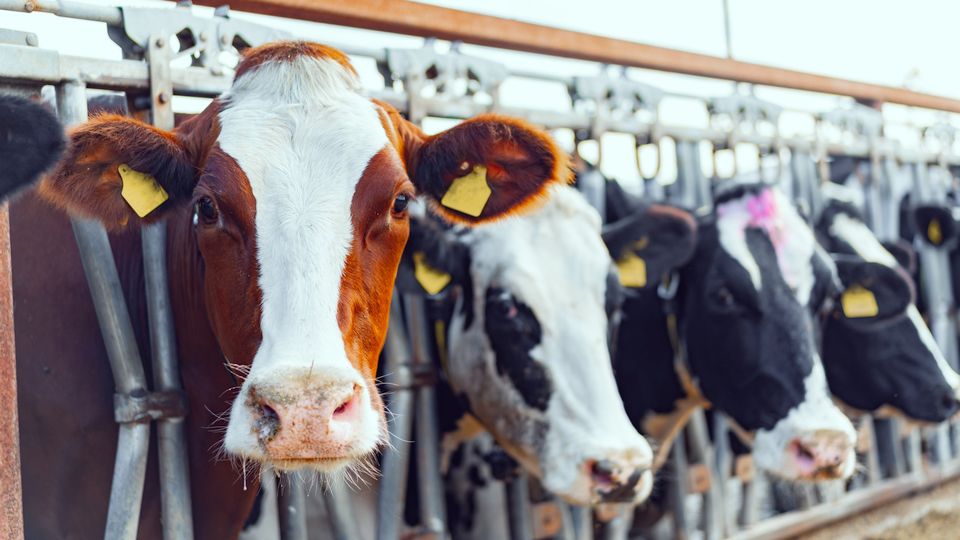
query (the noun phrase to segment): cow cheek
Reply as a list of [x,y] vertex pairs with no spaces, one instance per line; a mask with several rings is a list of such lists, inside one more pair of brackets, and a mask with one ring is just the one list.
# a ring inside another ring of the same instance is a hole
[[[206,257],[206,272],[204,285],[206,309],[213,330],[222,351],[231,364],[250,365],[262,340],[260,324],[262,299],[262,292],[256,282],[245,277],[258,275],[256,264],[252,261],[245,265],[237,261],[225,260],[221,256]],[[235,269],[247,267],[245,273]]]

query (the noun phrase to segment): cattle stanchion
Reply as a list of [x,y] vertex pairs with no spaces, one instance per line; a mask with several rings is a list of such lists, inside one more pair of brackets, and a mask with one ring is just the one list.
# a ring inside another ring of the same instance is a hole
[[507,482],[506,490],[509,524],[511,540],[533,540],[533,534],[534,528],[532,518],[532,510],[529,498],[528,480],[526,473],[521,472],[517,477]]
[[399,295],[395,291],[391,305],[390,321],[383,354],[385,362],[384,376],[387,387],[388,428],[390,445],[384,452],[381,464],[382,474],[377,503],[377,528],[376,539],[381,540],[394,540],[400,536],[403,508],[404,490],[407,480],[412,422],[413,397],[411,388],[410,355],[407,337],[403,325]]
[[[107,539],[132,539],[136,537],[145,476],[150,430],[149,417],[143,414],[150,405],[143,368],[106,231],[100,222],[84,218],[72,218],[72,224],[116,386],[115,402],[115,417],[120,425],[117,452],[105,535]],[[67,82],[58,87],[58,106],[62,120],[68,126],[85,121],[87,116],[85,84],[78,82]],[[126,410],[133,414],[121,414]]]
[[324,505],[330,522],[331,534],[335,540],[351,540],[360,538],[353,519],[354,514],[351,510],[349,498],[350,494],[342,481],[335,481],[331,479],[328,491],[323,494]]
[[[148,317],[152,353],[151,357],[155,388],[161,392],[182,394],[174,325],[170,301],[166,254],[167,232],[166,220],[142,226],[141,233]],[[190,540],[193,536],[192,507],[187,454],[185,428],[182,418],[163,418],[158,420],[157,431],[163,529],[164,538],[168,540]],[[171,100],[172,90],[169,47],[161,35],[151,36],[146,55],[150,77],[152,121],[159,129],[169,130],[174,128],[174,118]]]
[[[421,505],[421,521],[427,532],[441,538],[446,535],[446,515],[444,505],[443,481],[440,473],[439,434],[437,423],[435,388],[431,385],[421,384],[415,390],[417,458],[418,488]],[[419,369],[432,372],[434,364],[431,353],[429,327],[427,322],[425,301],[417,296],[404,294],[404,307],[410,340],[413,365]]]
[[308,535],[305,510],[306,502],[302,478],[296,473],[282,473],[278,482],[278,511],[280,540],[308,540]]

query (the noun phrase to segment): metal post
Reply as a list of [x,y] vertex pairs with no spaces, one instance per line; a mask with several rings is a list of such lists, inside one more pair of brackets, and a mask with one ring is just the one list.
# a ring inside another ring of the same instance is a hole
[[384,453],[381,466],[382,472],[377,503],[377,530],[376,539],[381,540],[394,540],[399,538],[402,522],[404,491],[406,484],[410,450],[410,438],[412,427],[413,396],[410,387],[412,376],[410,372],[410,357],[408,341],[404,330],[399,296],[395,291],[391,306],[390,320],[384,349],[385,373],[389,393],[387,401],[387,408],[391,413],[388,419],[390,446]]
[[570,506],[574,531],[574,536],[576,540],[592,540],[593,536],[593,513],[591,507],[577,506]]
[[281,540],[308,540],[305,507],[305,496],[302,479],[298,473],[282,473],[277,483],[278,489],[278,515]]
[[323,500],[330,524],[330,533],[334,540],[355,540],[360,538],[356,525],[353,519],[354,513],[351,508],[350,493],[345,488],[343,481],[331,479],[329,490],[323,494]]
[[685,435],[682,431],[674,441],[671,448],[671,457],[669,464],[672,477],[668,487],[668,502],[673,516],[674,536],[675,540],[686,540],[692,537],[688,519],[686,513],[686,500],[688,492],[687,482],[689,477],[687,464]]
[[[429,385],[420,385],[415,390],[417,457],[418,486],[421,504],[421,519],[427,532],[435,534],[442,539],[446,534],[446,521],[443,484],[440,472],[439,441],[439,432],[437,424],[435,388]],[[429,341],[429,328],[427,322],[425,301],[416,295],[404,295],[404,305],[410,336],[414,365],[425,370],[434,370]]]
[[[147,393],[144,372],[108,238],[103,225],[98,221],[73,217],[72,224],[116,386],[116,394],[143,398]],[[150,429],[149,423],[122,423],[119,428],[118,445],[105,535],[107,539],[134,539],[137,532],[145,475]],[[81,82],[65,82],[58,89],[58,107],[64,124],[70,126],[86,121],[86,88]]]
[[[167,238],[167,225],[164,220],[154,224],[142,226],[141,233],[143,258],[152,355],[152,363],[155,388],[160,391],[182,392],[176,345],[176,339],[168,286],[166,250]],[[192,506],[186,443],[185,425],[182,418],[165,418],[159,420],[157,430],[163,533],[165,540],[189,540],[193,538]],[[163,36],[157,35],[151,38],[146,57],[149,66],[153,124],[164,130],[174,129],[174,120],[170,97],[172,93],[168,46]]]
[[526,473],[522,473],[507,483],[507,502],[511,540],[533,540],[533,526],[531,506],[529,501],[528,482]]

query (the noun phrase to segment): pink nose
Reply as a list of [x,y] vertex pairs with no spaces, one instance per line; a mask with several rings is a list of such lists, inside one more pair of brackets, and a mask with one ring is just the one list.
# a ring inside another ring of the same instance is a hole
[[315,389],[299,389],[294,393],[279,391],[275,388],[253,387],[250,392],[257,437],[268,458],[281,467],[296,467],[325,462],[331,462],[352,459],[352,450],[360,436],[362,387],[355,383],[343,383],[336,385],[328,385]]
[[800,479],[813,480],[836,479],[843,477],[845,463],[849,456],[852,445],[847,434],[839,431],[825,430],[819,430],[796,438],[790,441],[787,448],[788,459],[793,461]]

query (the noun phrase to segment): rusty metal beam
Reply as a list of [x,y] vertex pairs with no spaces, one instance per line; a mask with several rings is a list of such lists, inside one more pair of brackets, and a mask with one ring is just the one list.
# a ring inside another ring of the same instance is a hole
[[5,203],[0,206],[0,411],[4,411],[0,419],[0,538],[15,540],[23,538],[23,524],[21,499],[22,491],[20,467],[19,440],[13,308],[8,205]]
[[[960,113],[960,100],[893,87],[866,83],[666,48],[562,29],[402,0],[236,0],[230,2],[231,8],[255,13],[411,35],[461,41],[479,45],[576,59],[815,92],[849,96],[861,101],[900,104]],[[197,4],[216,6],[222,4],[224,0],[195,0]]]

